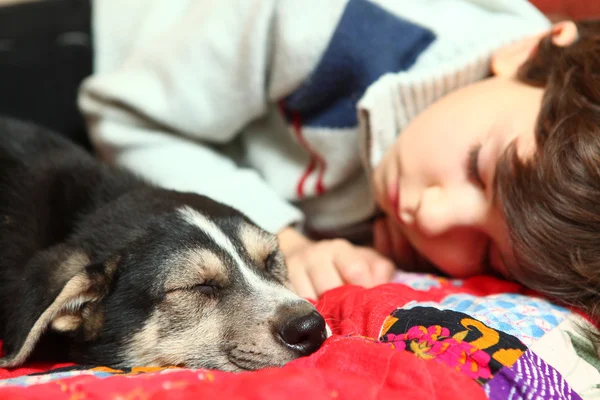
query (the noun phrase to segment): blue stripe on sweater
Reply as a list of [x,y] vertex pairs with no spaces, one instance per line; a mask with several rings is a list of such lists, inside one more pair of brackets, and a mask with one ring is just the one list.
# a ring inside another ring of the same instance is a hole
[[316,68],[297,90],[283,100],[283,106],[286,119],[291,122],[293,114],[299,114],[303,125],[316,127],[343,128],[353,127],[357,125],[356,105],[369,85],[386,73],[406,70],[413,65],[416,59],[435,39],[433,32],[425,28],[391,14],[382,8],[366,0],[349,0],[344,12],[328,46]]

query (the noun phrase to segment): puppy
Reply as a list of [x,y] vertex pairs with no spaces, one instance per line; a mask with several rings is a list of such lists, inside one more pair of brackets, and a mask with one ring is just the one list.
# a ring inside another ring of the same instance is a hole
[[179,366],[237,371],[282,365],[296,358],[316,352],[328,335],[324,319],[310,304],[287,289],[286,267],[275,237],[259,228],[238,211],[200,195],[159,189],[126,172],[107,166],[62,137],[39,127],[8,119],[0,119],[0,332],[6,356],[0,362],[1,367],[15,367],[30,359],[51,357],[88,365],[125,366]]

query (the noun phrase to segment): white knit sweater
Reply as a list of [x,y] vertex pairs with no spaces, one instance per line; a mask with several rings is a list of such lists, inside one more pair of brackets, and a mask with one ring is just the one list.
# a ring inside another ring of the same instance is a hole
[[79,104],[86,115],[93,142],[101,156],[164,187],[205,194],[239,209],[264,228],[275,233],[291,223],[304,222],[311,230],[339,232],[369,218],[376,211],[368,183],[369,170],[410,119],[446,92],[480,79],[488,73],[489,55],[501,45],[548,28],[549,22],[526,0],[128,0],[97,0],[94,4],[95,74],[83,84]]

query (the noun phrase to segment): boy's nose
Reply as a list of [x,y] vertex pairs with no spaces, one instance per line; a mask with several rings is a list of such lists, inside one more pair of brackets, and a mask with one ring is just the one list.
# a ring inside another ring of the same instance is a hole
[[425,189],[422,194],[417,208],[415,211],[415,223],[424,236],[433,237],[441,235],[452,229],[468,227],[475,227],[479,228],[483,227],[487,218],[488,206],[488,202],[484,195],[474,188],[468,186],[452,188],[444,188],[440,186],[432,186]]

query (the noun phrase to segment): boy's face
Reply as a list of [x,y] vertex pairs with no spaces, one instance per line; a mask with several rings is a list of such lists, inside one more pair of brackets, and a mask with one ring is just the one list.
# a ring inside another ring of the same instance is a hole
[[437,101],[412,121],[389,150],[375,170],[373,180],[377,201],[387,215],[385,223],[376,225],[375,234],[376,248],[400,262],[410,257],[407,245],[444,272],[457,277],[463,277],[485,272],[488,265],[504,274],[514,263],[506,224],[501,211],[502,205],[494,202],[493,187],[496,165],[509,144],[515,141],[518,155],[524,159],[535,151],[534,128],[541,105],[543,89],[531,87],[516,80],[512,74],[493,77],[458,90]]
[[373,184],[377,201],[387,217],[375,223],[375,248],[400,263],[410,265],[415,259],[415,252],[447,274],[458,277],[465,277],[485,272],[489,268],[508,276],[515,262],[510,242],[508,229],[502,213],[502,206],[493,195],[493,182],[498,162],[509,145],[514,142],[518,156],[522,159],[528,158],[536,151],[535,136],[535,125],[541,106],[544,89],[529,86],[515,79],[518,69],[536,50],[541,38],[549,34],[555,46],[568,46],[578,39],[577,26],[571,21],[563,21],[553,25],[550,31],[528,38],[499,50],[492,59],[492,68],[495,76],[455,91],[439,100],[415,118],[399,136],[396,142],[387,152],[373,173]]

